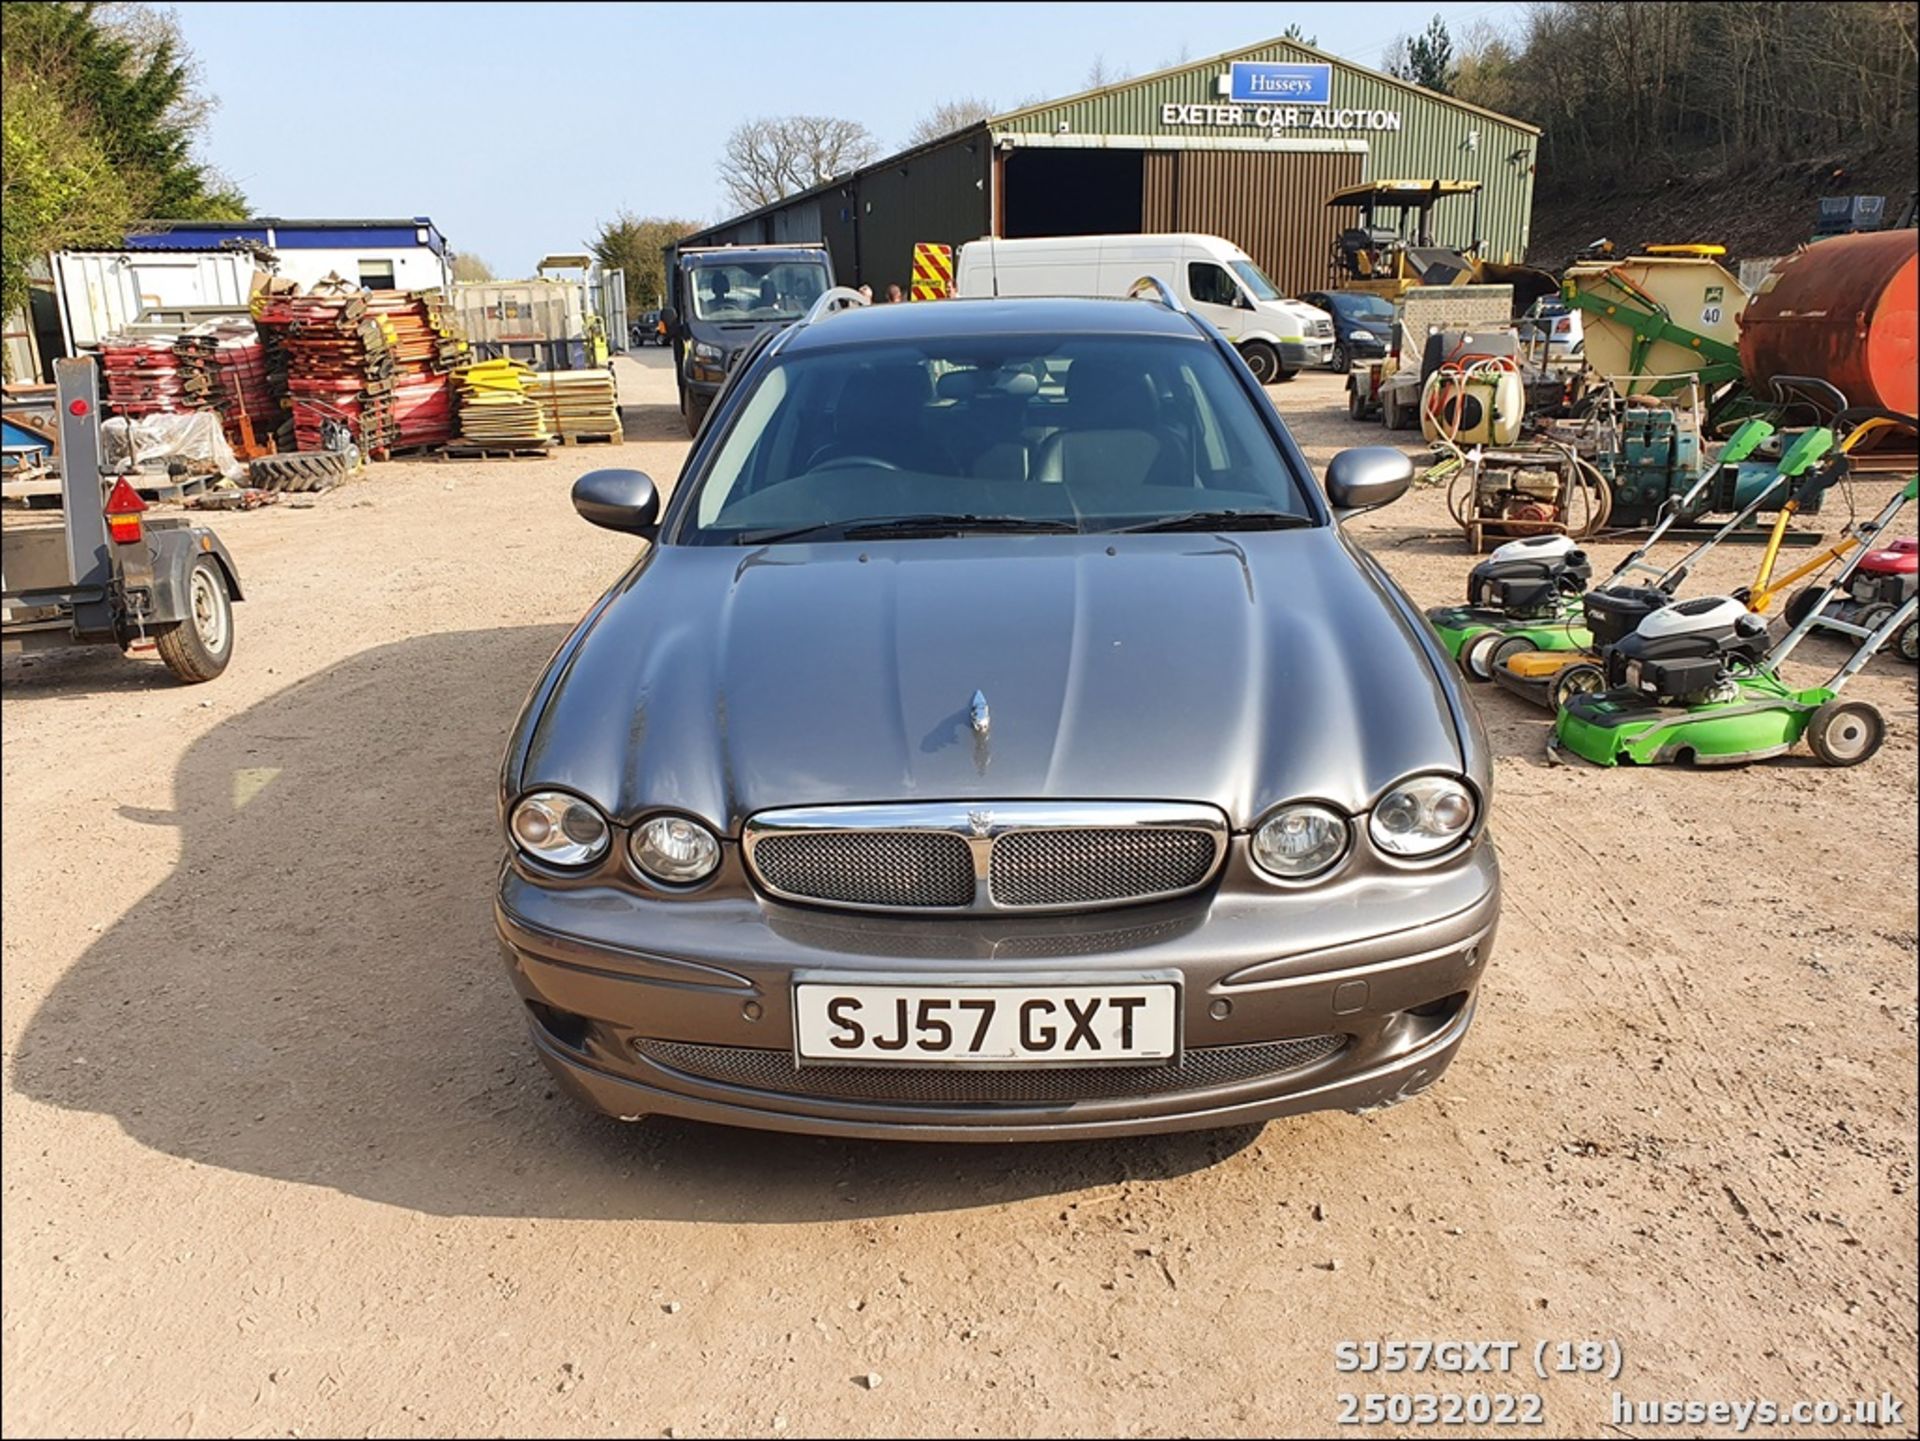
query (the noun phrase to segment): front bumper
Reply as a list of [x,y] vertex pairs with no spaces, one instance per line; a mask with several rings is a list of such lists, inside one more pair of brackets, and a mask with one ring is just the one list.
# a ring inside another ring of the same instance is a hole
[[[540,1056],[566,1089],[587,1105],[621,1118],[663,1114],[736,1125],[840,1136],[982,1141],[1100,1137],[1245,1124],[1317,1109],[1373,1109],[1426,1089],[1447,1067],[1467,1030],[1497,927],[1500,883],[1493,845],[1483,834],[1462,858],[1443,867],[1287,892],[1228,872],[1220,891],[1153,905],[1078,915],[938,919],[854,914],[781,904],[744,891],[698,902],[650,897],[614,887],[547,888],[504,865],[496,901],[496,926]],[[969,1089],[952,1068],[794,1067],[791,993],[796,972],[868,974],[875,980],[1029,984],[1169,972],[1180,978],[1183,1057],[1177,1070],[1019,1069]]]
[[1333,339],[1295,339],[1288,338],[1280,340],[1280,348],[1283,364],[1291,370],[1313,367],[1322,367],[1330,364],[1334,345]]

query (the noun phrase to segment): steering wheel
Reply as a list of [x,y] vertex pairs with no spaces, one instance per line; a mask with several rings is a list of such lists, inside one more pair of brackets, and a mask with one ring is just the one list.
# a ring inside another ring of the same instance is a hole
[[858,465],[881,470],[897,472],[903,470],[902,466],[880,457],[863,454],[836,455],[809,468],[814,471],[824,471]]

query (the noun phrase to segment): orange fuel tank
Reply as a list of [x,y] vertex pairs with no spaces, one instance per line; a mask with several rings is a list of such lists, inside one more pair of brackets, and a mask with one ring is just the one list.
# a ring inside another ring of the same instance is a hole
[[1920,248],[1912,229],[1832,237],[1805,246],[1774,268],[1749,303],[1741,319],[1740,356],[1748,383],[1760,389],[1775,375],[1809,375],[1829,381],[1855,406],[1876,406],[1913,416],[1920,407],[1920,382],[1916,369],[1916,292],[1920,277]]

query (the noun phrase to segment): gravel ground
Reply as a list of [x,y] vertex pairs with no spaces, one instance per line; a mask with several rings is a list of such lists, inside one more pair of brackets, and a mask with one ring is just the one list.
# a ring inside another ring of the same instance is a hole
[[[492,940],[493,790],[502,738],[544,658],[629,555],[629,542],[576,520],[565,495],[577,470],[607,460],[673,476],[686,449],[660,354],[620,362],[628,444],[532,462],[386,464],[310,508],[215,516],[247,584],[232,669],[208,687],[176,688],[156,664],[92,650],[4,664],[4,1425],[10,1434],[1302,1434],[1332,1429],[1341,1392],[1540,1393],[1547,1435],[1645,1434],[1611,1424],[1610,1399],[1902,1399],[1911,1436],[1915,1402],[1916,694],[1915,671],[1883,657],[1855,683],[1893,722],[1886,750],[1860,769],[1831,772],[1803,757],[1731,772],[1588,773],[1544,764],[1545,714],[1477,690],[1499,754],[1496,827],[1508,879],[1505,924],[1473,1036],[1437,1090],[1395,1110],[1161,1139],[1021,1148],[855,1145],[587,1116],[551,1091],[527,1044]],[[1422,604],[1452,600],[1468,563],[1436,491],[1421,491],[1356,528]],[[1397,1337],[1519,1341],[1514,1375],[1340,1375],[1334,1342]],[[1312,374],[1272,392],[1315,461],[1385,432],[1348,423],[1334,377]],[[1533,1377],[1535,1341],[1617,1340],[1621,1378]],[[1730,586],[1752,561],[1726,553],[1707,582]]]

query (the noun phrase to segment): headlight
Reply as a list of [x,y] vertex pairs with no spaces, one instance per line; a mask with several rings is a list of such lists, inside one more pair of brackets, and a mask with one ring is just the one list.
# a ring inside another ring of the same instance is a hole
[[510,813],[508,830],[513,844],[529,857],[546,864],[565,867],[582,866],[597,860],[607,849],[610,833],[606,820],[594,806],[578,797],[558,792],[535,792],[521,799]]
[[1472,794],[1461,782],[1447,777],[1428,775],[1407,780],[1389,791],[1373,809],[1368,828],[1375,845],[1392,856],[1423,857],[1437,854],[1457,844],[1472,828],[1476,810]]
[[712,833],[696,821],[681,816],[658,816],[635,827],[629,841],[629,851],[634,862],[644,874],[665,884],[684,885],[702,880],[717,867],[720,856],[719,845]]
[[1350,828],[1345,817],[1325,807],[1309,804],[1284,806],[1260,826],[1252,839],[1252,857],[1262,869],[1278,877],[1295,880],[1308,878],[1330,869],[1346,854]]
[[697,359],[719,362],[723,358],[723,353],[720,347],[706,342],[695,342],[692,348],[692,354]]
[[1365,330],[1354,330],[1349,333],[1348,339],[1352,342],[1364,342],[1374,339],[1372,333]]

